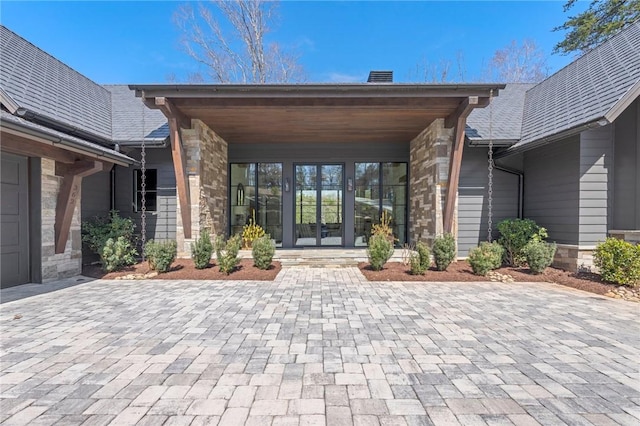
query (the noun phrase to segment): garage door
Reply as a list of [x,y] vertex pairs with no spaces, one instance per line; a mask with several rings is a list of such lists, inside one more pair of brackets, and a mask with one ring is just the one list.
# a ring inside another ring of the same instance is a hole
[[28,165],[26,157],[2,153],[1,157],[0,180],[1,185],[0,192],[1,201],[0,208],[0,271],[1,276],[0,287],[5,288],[29,282],[29,244],[28,225],[29,221],[28,198]]

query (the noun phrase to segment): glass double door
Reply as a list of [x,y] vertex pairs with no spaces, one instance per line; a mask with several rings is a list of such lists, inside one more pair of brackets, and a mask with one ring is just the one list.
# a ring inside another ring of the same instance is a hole
[[296,246],[342,246],[344,242],[344,166],[340,164],[295,164],[295,219],[294,240]]

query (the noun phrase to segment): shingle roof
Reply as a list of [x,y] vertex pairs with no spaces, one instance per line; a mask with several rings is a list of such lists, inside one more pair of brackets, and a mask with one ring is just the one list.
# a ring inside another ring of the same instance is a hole
[[516,149],[525,145],[601,119],[640,81],[640,21],[633,24],[596,48],[565,67],[528,91],[525,100],[521,141],[511,148]]
[[0,24],[0,86],[20,107],[66,126],[75,127],[99,139],[111,139],[111,99],[107,90],[32,44]]
[[26,129],[30,132],[34,132],[40,136],[51,137],[59,144],[71,146],[84,152],[91,153],[125,164],[134,164],[135,160],[121,153],[102,145],[91,142],[85,140],[47,127],[24,119],[13,115],[1,109],[0,114],[0,122],[3,126],[8,127],[14,125],[21,129]]
[[499,96],[493,98],[490,106],[474,109],[467,119],[466,135],[468,139],[474,142],[484,141],[488,141],[490,138],[497,142],[515,142],[520,139],[523,116],[524,101],[526,92],[535,85],[527,83],[514,83],[507,84],[505,88],[499,91]]
[[114,142],[125,145],[128,143],[140,143],[144,133],[145,141],[163,141],[169,136],[169,132],[167,120],[160,110],[145,108],[141,99],[135,96],[135,91],[129,89],[128,85],[106,85],[102,86],[109,91],[111,95],[112,107],[112,138]]

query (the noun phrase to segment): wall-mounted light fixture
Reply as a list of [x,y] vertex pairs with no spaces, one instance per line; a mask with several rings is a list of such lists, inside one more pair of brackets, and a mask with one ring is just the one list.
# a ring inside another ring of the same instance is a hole
[[348,178],[347,181],[347,189],[349,192],[353,191],[353,178]]
[[289,192],[290,190],[290,183],[289,178],[285,178],[284,185],[284,190],[285,192]]

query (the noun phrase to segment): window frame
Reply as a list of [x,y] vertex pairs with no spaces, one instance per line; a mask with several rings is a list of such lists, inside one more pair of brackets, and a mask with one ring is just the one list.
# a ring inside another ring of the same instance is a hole
[[[150,172],[155,173],[155,188],[151,189],[149,188],[148,183],[146,183],[145,194],[145,212],[158,212],[158,204],[157,200],[158,192],[158,169],[153,168],[151,169],[146,169],[145,172],[146,176]],[[141,194],[141,188],[138,187],[138,177],[141,173],[141,169],[133,169],[133,201],[132,205],[133,209],[133,212],[138,213],[142,211],[138,206],[139,194]],[[152,194],[155,200],[155,208],[152,210],[147,207],[150,193]]]

